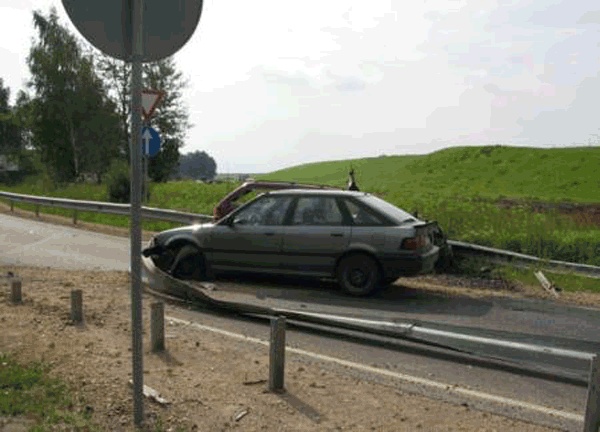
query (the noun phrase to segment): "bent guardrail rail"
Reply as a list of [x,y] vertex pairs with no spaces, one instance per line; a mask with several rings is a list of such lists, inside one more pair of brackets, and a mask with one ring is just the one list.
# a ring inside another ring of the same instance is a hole
[[588,347],[593,352],[579,351],[552,346],[497,339],[492,337],[484,337],[437,329],[424,321],[407,320],[406,322],[394,322],[365,320],[285,308],[214,298],[209,293],[211,289],[204,289],[182,280],[175,278],[158,268],[149,257],[141,257],[146,283],[151,292],[188,300],[196,304],[201,304],[210,308],[232,312],[238,314],[262,317],[270,317],[283,316],[287,319],[302,323],[352,331],[414,342],[426,346],[448,350],[458,355],[472,356],[488,363],[502,367],[511,367],[575,381],[580,384],[588,382],[588,371],[578,372],[554,369],[547,366],[537,366],[525,361],[516,361],[495,355],[489,356],[467,348],[459,348],[454,342],[467,341],[477,345],[486,345],[506,349],[520,350],[533,354],[544,354],[556,357],[561,357],[585,363],[591,361],[596,347]]
[[[510,251],[456,241],[448,240],[455,254],[466,256],[474,256],[497,262],[506,262],[528,266],[537,265],[552,270],[566,270],[580,275],[600,278],[600,267],[590,265],[543,259],[533,256]],[[80,211],[104,213],[108,214],[129,215],[130,211],[130,205],[104,202],[87,201],[18,194],[0,191],[0,198],[7,199],[12,202],[21,202],[40,206],[59,207]],[[142,218],[161,220],[185,224],[192,224],[210,221],[214,218],[210,215],[189,213],[179,211],[146,207],[142,207]],[[77,219],[75,213],[73,221]]]

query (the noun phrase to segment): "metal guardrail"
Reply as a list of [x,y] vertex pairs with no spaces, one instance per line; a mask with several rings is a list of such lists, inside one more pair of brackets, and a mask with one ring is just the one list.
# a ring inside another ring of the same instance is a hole
[[506,262],[519,264],[528,266],[537,265],[550,269],[567,271],[584,276],[590,276],[600,278],[600,267],[590,265],[554,260],[547,260],[537,257],[525,254],[462,242],[458,241],[448,240],[448,244],[450,244],[454,253],[460,255],[475,256],[488,259],[489,261],[506,263]]
[[[37,206],[60,207],[77,211],[94,212],[107,214],[130,215],[130,205],[104,202],[88,201],[59,198],[53,198],[19,194],[0,191],[0,198],[5,198],[12,202],[18,202],[37,205]],[[142,217],[148,219],[164,220],[172,222],[187,224],[210,221],[214,218],[209,215],[190,213],[171,210],[146,207],[142,207]]]
[[[600,267],[588,265],[552,260],[545,260],[534,256],[483,246],[458,241],[448,240],[455,254],[466,256],[475,256],[498,262],[509,262],[513,264],[529,266],[534,265],[539,265],[548,269],[565,270],[582,275],[600,278]],[[60,207],[74,210],[74,223],[76,220],[78,211],[96,212],[109,214],[130,215],[130,205],[101,202],[76,200],[25,195],[0,191],[0,198],[8,199],[11,203],[18,202],[33,204],[39,206]],[[142,218],[153,219],[188,224],[211,221],[213,217],[209,215],[182,212],[178,211],[146,207],[142,207]],[[38,206],[36,214],[40,211]]]

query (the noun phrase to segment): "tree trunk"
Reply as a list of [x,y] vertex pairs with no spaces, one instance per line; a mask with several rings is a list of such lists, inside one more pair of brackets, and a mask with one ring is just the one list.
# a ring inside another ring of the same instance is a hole
[[73,150],[73,154],[76,180],[79,176],[79,163],[77,154],[77,150],[75,140],[75,135],[72,118],[71,117],[69,118],[70,134],[71,142]]

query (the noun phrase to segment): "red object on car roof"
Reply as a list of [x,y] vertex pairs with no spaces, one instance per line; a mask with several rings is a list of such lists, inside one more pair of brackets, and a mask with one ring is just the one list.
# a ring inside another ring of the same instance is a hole
[[221,219],[236,209],[235,201],[255,190],[263,190],[302,189],[341,189],[329,185],[313,184],[306,184],[294,182],[278,181],[260,181],[249,179],[240,186],[223,198],[216,206],[213,211],[214,220],[216,221]]

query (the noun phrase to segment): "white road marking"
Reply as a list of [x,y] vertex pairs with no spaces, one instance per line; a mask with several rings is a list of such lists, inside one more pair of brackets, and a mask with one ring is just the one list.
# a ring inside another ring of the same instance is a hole
[[[378,327],[388,327],[401,329],[405,330],[405,334],[416,333],[421,333],[434,336],[439,336],[451,339],[465,340],[465,341],[504,347],[559,356],[569,357],[578,359],[591,361],[596,354],[592,353],[571,350],[539,345],[502,340],[444,331],[421,327],[419,325],[381,321],[347,317],[317,313],[306,312],[302,311],[301,314],[333,320],[350,322]],[[297,311],[281,309],[284,312],[295,312]]]
[[[503,397],[464,388],[454,386],[431,380],[395,372],[320,354],[292,347],[286,347],[286,351],[299,354],[320,360],[375,374],[383,375],[404,381],[446,391],[457,394],[472,397],[518,408],[526,409],[557,417],[580,422],[584,422],[584,416],[577,414]],[[177,323],[187,325],[203,330],[266,346],[269,346],[269,342],[264,340],[204,325],[173,317],[166,316],[167,323]]]

